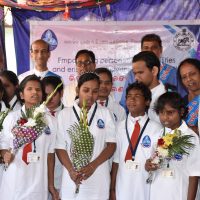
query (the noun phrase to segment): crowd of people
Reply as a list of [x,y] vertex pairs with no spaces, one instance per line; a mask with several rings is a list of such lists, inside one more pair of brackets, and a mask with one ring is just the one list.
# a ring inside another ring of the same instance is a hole
[[[95,55],[91,50],[83,49],[77,52],[75,60],[78,79],[68,85],[63,85],[62,77],[48,70],[47,62],[50,56],[49,44],[40,39],[33,42],[30,49],[31,58],[34,63],[34,69],[18,76],[10,70],[0,72],[0,182],[0,199],[5,200],[131,200],[200,200],[200,185],[199,181],[200,173],[200,148],[198,120],[200,100],[200,61],[193,58],[187,58],[181,62],[177,68],[168,65],[160,62],[162,51],[162,42],[159,36],[155,34],[147,34],[141,40],[141,52],[133,56],[132,63],[132,68],[128,73],[120,103],[116,101],[112,92],[113,78],[110,70],[102,67],[96,68]],[[169,73],[164,76],[166,69]],[[170,153],[173,149],[174,154]]]

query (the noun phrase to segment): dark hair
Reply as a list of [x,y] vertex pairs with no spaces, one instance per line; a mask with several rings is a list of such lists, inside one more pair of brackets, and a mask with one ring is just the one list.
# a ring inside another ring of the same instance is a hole
[[160,62],[158,58],[153,52],[149,51],[143,51],[137,54],[133,57],[132,62],[133,63],[140,61],[144,61],[145,62],[147,67],[151,70],[152,70],[155,65],[158,69],[158,72],[157,77],[159,80],[160,66]]
[[[16,87],[19,85],[19,81],[17,76],[14,72],[7,70],[3,70],[5,71],[0,72],[0,77],[4,77]],[[15,95],[16,95],[18,100],[20,100],[18,88],[16,88],[15,91]]]
[[[42,100],[44,100],[46,98],[45,93],[45,92],[42,82],[39,77],[34,74],[32,75],[30,75],[24,78],[21,82],[19,86],[19,92],[22,92],[23,93],[27,83],[30,81],[35,81],[39,83],[41,87],[42,93],[42,98],[43,96]],[[20,99],[22,103],[23,101],[24,103],[23,99]]]
[[179,65],[177,71],[177,76],[179,77],[177,77],[181,82],[183,85],[181,77],[180,72],[181,67],[185,64],[190,64],[194,66],[197,70],[199,70],[200,73],[200,61],[198,59],[190,58],[186,58],[188,59],[184,59]]
[[[126,90],[126,99],[128,94],[129,94],[129,91],[133,90],[137,90],[141,91],[146,101],[150,101],[151,103],[152,95],[151,90],[145,85],[143,83],[135,82],[129,85],[128,86]],[[145,110],[148,111],[149,107],[148,105]]]
[[141,40],[141,47],[142,47],[144,42],[147,41],[154,41],[158,42],[159,45],[162,49],[162,41],[159,35],[153,34],[146,34],[148,35],[144,35]]
[[96,80],[100,86],[100,81],[99,77],[96,73],[92,72],[87,72],[83,74],[79,77],[78,83],[78,87],[80,90],[80,88],[85,82],[93,80]]
[[48,44],[45,40],[41,39],[37,39],[39,40],[36,40],[32,43],[30,47],[30,51],[32,52],[32,45],[37,43],[41,43],[45,45],[46,45],[48,53],[50,51],[50,47],[49,42]]
[[104,73],[107,74],[111,82],[112,82],[112,74],[110,70],[106,68],[100,67],[102,68],[99,68],[95,69],[95,73],[100,74]]
[[[43,87],[45,87],[49,85],[53,86],[54,90],[61,82],[62,84],[62,82],[61,78],[60,78],[56,76],[47,76],[49,77],[44,77],[42,80]],[[61,93],[63,90],[63,85],[59,87],[57,91],[57,92]]]
[[[10,107],[8,100],[7,93],[6,95],[5,89],[1,80],[0,81],[0,91],[2,94],[2,99],[0,99],[0,102],[2,100],[5,104],[7,108],[11,108]],[[1,112],[1,108],[0,110]]]
[[177,110],[181,114],[181,111],[184,110],[184,112],[183,116],[181,116],[181,118],[185,118],[187,114],[187,110],[185,106],[183,98],[176,92],[167,92],[163,94],[159,97],[155,106],[155,110],[158,115],[159,113],[159,112],[163,110],[165,105],[167,104],[171,106],[173,108]]
[[86,49],[81,49],[83,50],[79,50],[76,55],[75,58],[75,62],[77,60],[79,56],[83,54],[87,54],[90,58],[93,64],[94,62],[95,64],[95,54],[93,53],[94,52]]
[[18,86],[19,82],[17,75],[13,72],[8,70],[3,70],[5,71],[1,71],[0,74],[1,77],[4,77],[15,86]]

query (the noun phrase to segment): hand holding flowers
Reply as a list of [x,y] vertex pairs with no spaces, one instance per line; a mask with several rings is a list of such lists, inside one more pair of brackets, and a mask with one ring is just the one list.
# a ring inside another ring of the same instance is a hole
[[158,139],[156,149],[151,159],[146,160],[145,169],[149,172],[149,176],[146,182],[151,184],[152,180],[152,171],[153,171],[159,168],[162,168],[165,163],[167,163],[167,167],[169,167],[169,163],[171,159],[176,159],[177,157],[181,157],[184,155],[189,155],[189,151],[193,148],[194,148],[194,145],[191,140],[194,136],[190,135],[183,135],[180,130],[176,129],[171,133],[168,133],[163,135],[162,137]]

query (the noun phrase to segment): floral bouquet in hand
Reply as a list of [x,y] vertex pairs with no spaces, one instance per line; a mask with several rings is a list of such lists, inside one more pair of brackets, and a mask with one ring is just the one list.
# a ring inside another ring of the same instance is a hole
[[[88,123],[87,117],[87,113],[86,104],[84,100],[80,115],[80,119],[79,123],[76,123],[70,127],[67,131],[71,139],[71,152],[70,156],[72,160],[73,167],[78,171],[83,167],[89,164],[93,154],[94,143],[94,139],[92,134],[90,133]],[[78,193],[79,191],[79,185],[77,185],[75,193]]]
[[18,120],[16,124],[11,131],[12,131],[13,135],[14,135],[13,144],[14,151],[18,150],[19,148],[28,143],[30,143],[37,139],[43,132],[44,130],[47,135],[48,133],[49,135],[50,131],[44,119],[44,115],[46,111],[46,106],[50,100],[57,91],[57,90],[62,84],[61,82],[55,89],[47,98],[41,105],[37,106],[31,108],[26,110],[26,115],[22,110],[22,117]]
[[[189,150],[195,147],[191,140],[194,136],[190,135],[182,135],[180,130],[176,129],[172,132],[174,133],[169,133],[165,134],[160,138],[159,138],[157,142],[157,146],[155,151],[150,162],[157,165],[162,168],[162,167],[167,161],[167,167],[169,167],[169,163],[171,159],[181,157],[184,155],[189,155]],[[150,171],[149,174],[149,176],[146,182],[149,183],[153,182],[152,181],[152,171]]]

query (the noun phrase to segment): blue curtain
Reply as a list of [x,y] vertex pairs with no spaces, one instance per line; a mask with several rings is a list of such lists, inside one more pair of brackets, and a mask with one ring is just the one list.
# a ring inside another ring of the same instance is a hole
[[[110,5],[110,12],[108,12],[106,6],[97,7],[93,8],[86,8],[71,10],[70,15],[73,20],[80,20],[90,13],[95,14],[95,16],[101,20],[105,20],[109,19],[117,21],[132,21],[155,20],[177,20],[200,19],[200,0],[177,0],[179,1],[171,0],[119,0],[114,3]],[[43,20],[49,20],[59,14],[59,12],[44,12],[30,11],[19,9],[12,8],[13,19],[14,37],[16,54],[17,64],[17,73],[20,74],[28,70],[29,70],[29,40],[30,42],[29,34],[30,33],[28,20],[33,17],[36,17]],[[196,36],[199,40],[199,29],[197,30],[191,30]],[[191,28],[188,26],[189,30]]]

